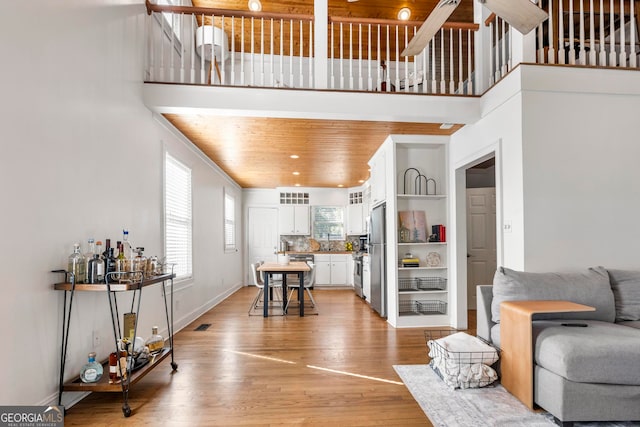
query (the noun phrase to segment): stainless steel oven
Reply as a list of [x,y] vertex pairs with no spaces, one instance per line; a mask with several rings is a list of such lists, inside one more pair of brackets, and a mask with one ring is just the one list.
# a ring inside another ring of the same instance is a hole
[[359,297],[364,298],[363,287],[363,253],[353,253],[354,267],[354,288],[355,292]]

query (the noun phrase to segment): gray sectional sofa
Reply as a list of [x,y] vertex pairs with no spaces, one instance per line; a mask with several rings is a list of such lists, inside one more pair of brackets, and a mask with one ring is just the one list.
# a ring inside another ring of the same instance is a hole
[[[570,425],[578,421],[625,421],[640,420],[640,271],[610,270],[600,267],[565,273],[535,273],[521,272],[502,267],[496,271],[493,285],[478,286],[477,301],[477,335],[500,347],[500,302],[514,300],[566,300],[596,307],[594,312],[550,314],[536,315],[533,320],[534,358],[534,402],[553,415],[560,425]],[[563,326],[562,323],[579,323],[589,325],[585,327]]]

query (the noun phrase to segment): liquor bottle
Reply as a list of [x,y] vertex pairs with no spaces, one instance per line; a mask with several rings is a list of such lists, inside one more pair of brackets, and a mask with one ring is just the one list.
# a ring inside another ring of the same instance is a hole
[[104,283],[104,275],[106,270],[106,266],[103,254],[102,247],[102,242],[97,240],[96,245],[97,267],[96,278],[98,283]]
[[103,374],[103,368],[101,364],[95,361],[96,353],[91,351],[88,356],[88,362],[82,368],[80,374],[80,378],[82,382],[87,383],[92,383],[96,382],[100,380]]
[[128,239],[129,237],[129,233],[127,229],[123,229],[123,240],[122,244],[124,252],[124,255],[126,259],[132,259],[134,256],[134,252],[132,247]]
[[85,279],[85,275],[86,261],[83,255],[80,251],[80,244],[75,242],[74,247],[74,252],[69,256],[68,265],[68,273],[73,274],[74,279],[76,284],[80,283],[84,283]]
[[109,254],[109,250],[111,247],[111,240],[109,239],[105,239],[105,249],[102,253],[103,259],[106,260]]
[[85,279],[84,283],[91,283],[89,280],[89,263],[93,258],[94,253],[95,255],[95,242],[93,238],[89,238],[88,241],[87,246],[87,250],[84,254],[85,260]]
[[87,283],[94,284],[102,283],[104,280],[104,275],[105,267],[104,262],[99,254],[95,253],[91,259],[88,264],[87,279]]
[[[127,369],[126,365],[127,355],[127,351],[120,350],[118,353],[112,352],[109,357],[109,383],[114,384],[120,382],[121,378],[126,378]],[[120,370],[119,368],[120,363]]]
[[164,340],[162,336],[158,334],[158,327],[153,325],[152,331],[152,335],[146,340],[145,344],[149,349],[150,354],[156,354],[162,351],[164,347]]
[[147,260],[147,259],[143,254],[144,248],[140,247],[136,247],[136,252],[137,254],[133,260],[133,271],[139,272],[143,272],[143,274],[146,268]]
[[109,275],[109,273],[117,272],[116,262],[116,258],[114,255],[114,248],[109,248],[108,253],[105,259],[105,278],[107,275],[110,282],[116,281],[117,279],[116,275]]

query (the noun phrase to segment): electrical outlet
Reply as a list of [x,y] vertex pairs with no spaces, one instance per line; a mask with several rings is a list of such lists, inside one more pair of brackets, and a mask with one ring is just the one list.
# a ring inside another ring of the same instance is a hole
[[505,233],[511,233],[512,231],[512,222],[509,220],[505,220],[504,223],[503,229]]
[[98,331],[93,331],[92,340],[93,344],[93,348],[95,349],[99,348],[101,341],[100,335]]

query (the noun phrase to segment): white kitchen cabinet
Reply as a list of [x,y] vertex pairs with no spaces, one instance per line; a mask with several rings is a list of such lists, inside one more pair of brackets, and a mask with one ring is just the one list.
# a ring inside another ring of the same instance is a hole
[[355,264],[353,258],[353,256],[347,256],[346,261],[347,259],[347,284],[350,286],[354,286],[354,272]]
[[310,235],[310,210],[309,206],[289,205],[280,205],[279,210],[279,235]]
[[366,234],[364,216],[363,203],[358,204],[351,204],[347,205],[347,235],[361,235]]
[[370,265],[369,257],[370,256],[366,255],[363,258],[363,293],[365,300],[370,301],[371,289]]
[[369,183],[370,181],[371,195],[371,207],[378,205],[386,200],[386,154],[383,146],[371,159],[369,162],[371,169]]
[[315,254],[316,274],[316,284],[319,286],[348,286],[347,264],[348,258],[352,256],[348,254]]

